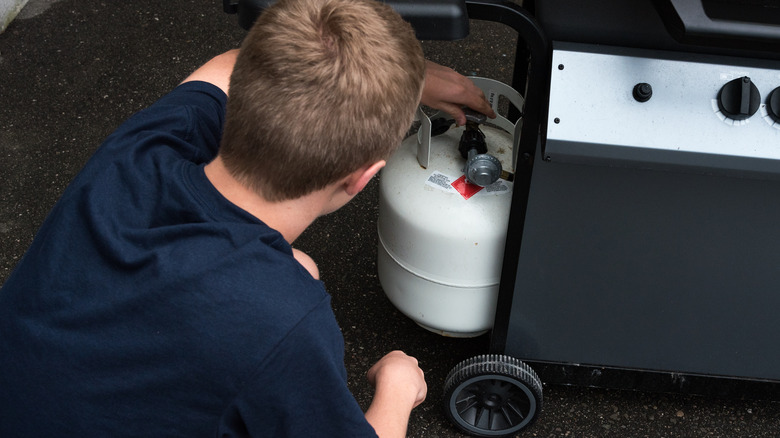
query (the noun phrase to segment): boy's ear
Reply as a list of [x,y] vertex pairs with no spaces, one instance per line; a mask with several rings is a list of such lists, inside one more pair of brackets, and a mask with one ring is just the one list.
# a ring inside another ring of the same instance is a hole
[[385,166],[386,162],[382,160],[372,164],[362,167],[351,174],[346,181],[345,190],[348,195],[353,196],[357,195],[381,169]]

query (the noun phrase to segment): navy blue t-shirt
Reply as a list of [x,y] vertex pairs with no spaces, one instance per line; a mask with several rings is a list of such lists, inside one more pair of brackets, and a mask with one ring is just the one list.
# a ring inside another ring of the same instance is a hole
[[220,89],[201,81],[183,84],[149,108],[137,114],[110,136],[69,186],[40,229],[30,248],[0,291],[0,437],[89,437],[306,436],[349,437],[376,436],[346,385],[342,339],[325,290],[293,257],[290,246],[279,233],[222,197],[206,178],[203,166],[215,157],[221,136],[226,97]]

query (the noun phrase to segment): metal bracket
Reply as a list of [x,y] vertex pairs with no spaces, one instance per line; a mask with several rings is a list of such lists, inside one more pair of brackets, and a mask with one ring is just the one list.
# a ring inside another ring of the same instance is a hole
[[[506,84],[492,79],[479,77],[468,77],[475,85],[482,90],[497,115],[496,119],[489,119],[489,123],[496,125],[510,134],[513,139],[513,148],[512,169],[516,168],[523,117],[519,118],[515,123],[498,113],[500,97],[503,96],[517,108],[522,110],[525,102],[524,98],[515,90]],[[417,155],[418,162],[423,168],[428,168],[430,160],[431,130],[432,120],[418,107],[417,116],[421,123],[417,133],[418,150]],[[447,113],[437,112],[432,118],[443,117]]]

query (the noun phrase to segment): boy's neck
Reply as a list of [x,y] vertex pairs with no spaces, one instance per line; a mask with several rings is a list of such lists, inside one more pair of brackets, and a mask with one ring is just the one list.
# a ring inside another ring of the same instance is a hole
[[228,200],[257,218],[270,227],[280,232],[287,242],[291,243],[318,217],[322,214],[326,208],[317,193],[294,199],[277,202],[269,202],[256,192],[246,187],[240,183],[229,173],[220,157],[218,155],[215,160],[205,166],[205,174],[214,187]]

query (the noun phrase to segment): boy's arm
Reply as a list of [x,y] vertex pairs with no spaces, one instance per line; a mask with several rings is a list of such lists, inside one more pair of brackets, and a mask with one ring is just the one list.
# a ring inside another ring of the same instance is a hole
[[314,279],[319,280],[319,270],[317,265],[315,261],[307,254],[295,248],[292,249],[294,258],[309,272]]
[[186,78],[182,83],[192,81],[204,81],[215,85],[228,94],[229,83],[231,74],[236,61],[236,57],[238,53],[238,49],[234,49],[219,55],[211,59]]
[[419,367],[416,359],[400,351],[393,351],[382,358],[369,370],[367,376],[369,381],[375,388],[375,393],[372,403],[364,415],[380,438],[405,438],[411,410],[426,400],[427,388],[423,372]]

